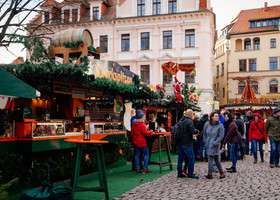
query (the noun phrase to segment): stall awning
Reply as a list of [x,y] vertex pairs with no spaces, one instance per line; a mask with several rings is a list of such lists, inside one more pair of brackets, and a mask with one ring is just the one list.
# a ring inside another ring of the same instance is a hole
[[1,68],[0,69],[0,95],[10,96],[14,97],[31,98],[36,98],[36,89],[33,88],[27,84],[8,72]]

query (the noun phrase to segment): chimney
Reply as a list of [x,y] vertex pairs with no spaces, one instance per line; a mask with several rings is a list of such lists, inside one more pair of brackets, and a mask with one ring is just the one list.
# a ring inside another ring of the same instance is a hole
[[268,4],[266,1],[264,4],[264,11],[267,12]]

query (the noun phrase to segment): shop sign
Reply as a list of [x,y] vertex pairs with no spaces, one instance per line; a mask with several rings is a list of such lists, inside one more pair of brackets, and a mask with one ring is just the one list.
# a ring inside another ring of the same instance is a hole
[[54,87],[54,93],[70,94],[72,94],[72,88],[71,84],[61,82],[55,81],[52,83],[54,84],[53,89]]
[[83,89],[73,88],[72,97],[75,98],[86,98],[86,90]]
[[94,74],[96,78],[104,78],[108,79],[112,81],[116,81],[119,84],[128,84],[133,85],[135,84],[134,77],[136,76],[134,73],[127,69],[121,66],[116,62],[103,60],[100,60],[89,58],[90,61],[89,66],[88,74],[90,75]]

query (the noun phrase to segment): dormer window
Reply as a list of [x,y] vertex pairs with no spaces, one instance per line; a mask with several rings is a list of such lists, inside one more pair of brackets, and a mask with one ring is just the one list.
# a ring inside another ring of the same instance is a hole
[[78,9],[72,9],[72,22],[77,22],[78,20]]
[[262,20],[256,21],[251,21],[249,22],[250,26],[250,28],[258,28],[263,27],[274,26],[278,26],[279,20],[280,19],[266,19]]
[[99,7],[95,7],[91,8],[93,9],[93,20],[95,20],[99,19]]
[[44,14],[44,23],[46,24],[50,24],[51,19],[50,18],[50,12],[49,11],[45,11]]
[[64,21],[65,23],[69,23],[70,21],[70,10],[69,9],[65,9],[64,12]]

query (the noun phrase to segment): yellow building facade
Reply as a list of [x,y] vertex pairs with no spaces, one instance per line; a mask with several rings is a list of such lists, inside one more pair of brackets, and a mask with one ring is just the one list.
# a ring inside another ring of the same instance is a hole
[[[215,65],[213,71],[213,87],[215,91],[215,98],[219,101],[220,105],[230,104],[239,102],[246,85],[246,81],[233,80],[234,78],[251,76],[251,85],[260,103],[273,102],[280,103],[280,91],[279,87],[280,79],[280,67],[279,63],[280,59],[280,33],[279,29],[280,13],[280,6],[267,7],[267,3],[263,8],[245,10],[241,11],[237,17],[233,20],[231,24],[227,26],[222,30],[222,34],[216,42],[215,47]],[[242,102],[247,102],[243,98]]]

